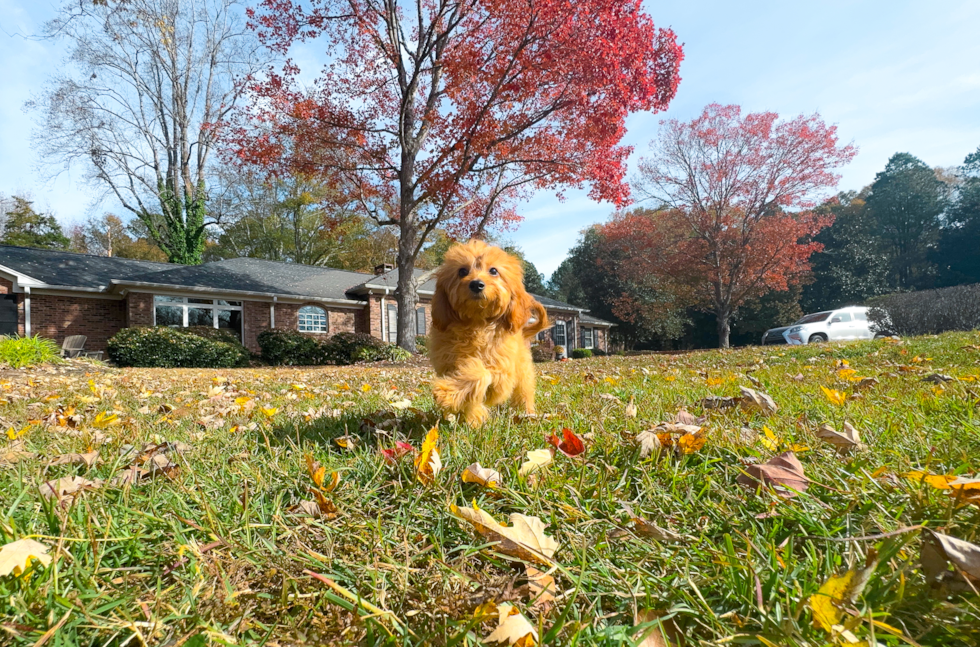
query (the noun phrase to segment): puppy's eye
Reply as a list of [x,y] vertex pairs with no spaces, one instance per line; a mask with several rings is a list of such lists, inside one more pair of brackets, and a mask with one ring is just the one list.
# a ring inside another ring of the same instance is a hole
[[492,266],[489,270],[489,274],[493,276],[497,276],[499,273],[497,269],[493,267]]
[[469,268],[465,267],[461,267],[458,271],[458,276],[461,277],[465,277],[469,272]]

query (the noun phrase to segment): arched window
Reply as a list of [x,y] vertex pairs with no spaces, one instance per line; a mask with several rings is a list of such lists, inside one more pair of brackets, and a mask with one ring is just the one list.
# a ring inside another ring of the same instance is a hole
[[326,312],[323,308],[316,306],[305,306],[299,309],[298,322],[298,328],[300,332],[311,333],[328,333],[328,328]]

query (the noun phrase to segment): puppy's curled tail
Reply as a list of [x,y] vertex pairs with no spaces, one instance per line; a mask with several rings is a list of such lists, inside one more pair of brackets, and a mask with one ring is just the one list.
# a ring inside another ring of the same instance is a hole
[[524,337],[529,339],[534,337],[542,330],[547,327],[549,323],[547,314],[543,306],[538,301],[533,301],[530,309],[537,321],[524,329],[523,332]]

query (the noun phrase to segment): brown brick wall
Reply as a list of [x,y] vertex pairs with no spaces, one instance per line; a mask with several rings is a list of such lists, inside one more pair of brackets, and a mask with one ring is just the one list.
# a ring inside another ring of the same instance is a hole
[[38,294],[31,294],[31,333],[54,339],[60,345],[68,335],[84,335],[88,338],[85,345],[87,351],[106,351],[106,341],[126,325],[126,303],[122,300],[114,300]]
[[[261,351],[257,340],[259,333],[269,328],[271,315],[270,308],[271,302],[243,301],[243,343],[248,350],[257,353]],[[277,325],[280,312],[280,304],[276,304]]]
[[153,295],[148,293],[129,292],[126,298],[126,327],[153,326]]
[[[298,330],[298,311],[305,305],[313,305],[323,308],[327,311],[328,323],[328,334],[333,334],[341,332],[358,332],[357,322],[361,311],[346,309],[333,309],[320,303],[302,304],[293,304],[275,303],[275,323],[277,329]],[[270,302],[245,301],[243,305],[245,347],[254,352],[260,352],[260,348],[257,340],[258,334],[270,327]]]
[[[386,339],[382,329],[381,308],[381,295],[370,295],[368,305],[357,320],[357,332],[367,332],[377,339]],[[421,306],[425,309],[426,335],[430,332],[432,327],[431,312],[431,300],[427,298],[419,298],[417,307]],[[394,296],[388,295],[385,299],[385,309],[390,305],[396,305]]]
[[10,294],[13,288],[13,284],[12,282],[2,278],[0,278],[0,294]]

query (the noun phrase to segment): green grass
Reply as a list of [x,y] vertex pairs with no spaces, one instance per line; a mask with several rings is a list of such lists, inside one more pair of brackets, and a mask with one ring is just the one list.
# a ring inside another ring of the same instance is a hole
[[[241,369],[219,370],[124,369],[74,375],[0,376],[0,417],[36,456],[0,469],[0,545],[29,536],[52,547],[55,562],[19,578],[0,578],[0,644],[35,645],[54,626],[46,645],[206,645],[381,644],[479,645],[495,624],[474,619],[474,610],[485,601],[511,601],[538,627],[544,645],[631,645],[637,638],[633,620],[637,609],[665,610],[691,645],[832,645],[829,635],[813,626],[808,600],[827,578],[878,551],[880,563],[853,607],[853,634],[886,645],[970,646],[980,644],[980,596],[930,589],[918,566],[920,533],[910,532],[876,540],[840,541],[920,524],[980,544],[980,508],[956,505],[944,492],[899,476],[910,469],[970,475],[980,471],[980,354],[977,333],[911,339],[899,344],[881,341],[796,348],[772,347],[672,356],[608,357],[539,365],[538,411],[550,418],[526,419],[501,410],[479,431],[438,420],[428,389],[429,371],[416,368]],[[450,513],[450,507],[475,501],[502,523],[513,511],[540,517],[559,544],[554,575],[560,596],[549,614],[530,611],[520,566],[498,554]],[[120,446],[167,440],[189,442],[193,450],[175,458],[179,471],[125,489],[107,484],[55,506],[39,495],[43,480],[78,474],[92,480],[109,478],[128,461],[119,457]],[[742,465],[774,456],[761,442],[744,443],[738,430],[765,426],[784,443],[810,446],[798,455],[813,485],[793,500],[737,486]],[[671,420],[680,408],[707,417],[707,444],[694,454],[641,459],[633,436],[659,421]],[[405,439],[417,448],[432,425],[439,424],[443,471],[431,486],[417,481],[410,458],[390,467],[377,451]],[[559,455],[535,483],[517,473],[526,451],[547,447],[544,437],[566,426],[592,438],[585,455],[575,461]],[[340,475],[340,485],[328,496],[338,509],[336,519],[297,518],[288,509],[310,495],[305,453]],[[771,418],[737,409],[703,411],[699,402],[708,395],[737,396],[749,373],[780,408]],[[870,449],[842,458],[812,433],[825,420],[839,429],[845,419],[859,428]],[[860,376],[876,377],[880,383],[839,407],[827,401],[820,385],[853,394],[855,384],[839,372],[841,359]],[[460,482],[461,469],[475,461],[502,472],[505,487],[492,492]],[[625,503],[637,514],[686,538],[664,543],[634,535]],[[393,417],[388,401],[412,399],[391,435],[377,436],[363,421]],[[47,465],[51,457],[98,447],[104,460],[95,466]],[[59,408],[76,407],[77,429],[58,428],[45,422]],[[303,571],[324,575],[368,604],[358,605]],[[934,371],[961,378],[940,388],[921,379]],[[361,441],[352,452],[332,440],[349,433]],[[114,410],[116,423],[96,423],[96,415]],[[640,414],[627,420],[624,411],[632,397]],[[374,615],[369,604],[392,614]]]
[[0,366],[7,365],[15,369],[46,363],[56,362],[60,361],[61,351],[57,344],[52,340],[37,336],[29,337],[14,337],[0,336]]

